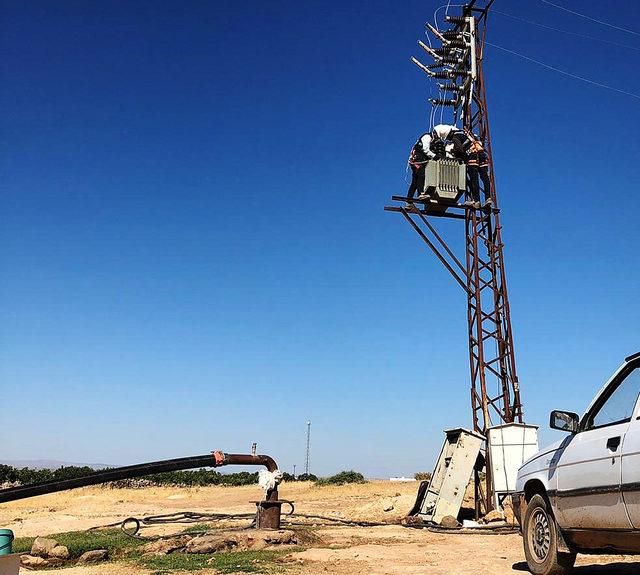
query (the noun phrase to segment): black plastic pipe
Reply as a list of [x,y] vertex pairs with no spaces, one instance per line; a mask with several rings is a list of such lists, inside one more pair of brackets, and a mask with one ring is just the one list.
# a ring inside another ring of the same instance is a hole
[[[126,479],[136,478],[158,473],[185,470],[206,467],[219,467],[229,465],[255,465],[264,466],[270,471],[277,470],[277,463],[268,455],[258,455],[229,454],[216,451],[211,454],[158,461],[98,471],[83,477],[45,482],[0,490],[0,503],[18,500],[51,493]],[[277,500],[277,488],[274,496]]]

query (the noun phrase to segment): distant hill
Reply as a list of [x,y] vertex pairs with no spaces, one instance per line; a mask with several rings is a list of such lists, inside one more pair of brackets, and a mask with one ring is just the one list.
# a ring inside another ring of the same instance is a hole
[[8,460],[0,459],[0,464],[8,465],[20,469],[24,468],[37,469],[57,469],[61,467],[67,467],[71,466],[80,467],[88,466],[94,469],[102,469],[114,466],[101,463],[78,463],[55,460],[37,459],[39,460]]

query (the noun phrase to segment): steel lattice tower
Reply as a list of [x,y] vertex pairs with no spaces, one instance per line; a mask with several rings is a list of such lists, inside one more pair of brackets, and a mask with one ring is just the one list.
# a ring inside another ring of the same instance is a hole
[[311,421],[307,421],[306,426],[306,441],[305,464],[305,473],[308,477],[310,466],[310,441]]
[[[432,105],[451,109],[452,123],[475,133],[483,144],[489,161],[492,206],[485,208],[416,200],[402,206],[387,206],[384,210],[401,213],[466,293],[471,381],[471,401],[474,430],[486,436],[488,428],[497,424],[524,421],[515,360],[500,222],[500,212],[497,199],[483,68],[484,45],[488,13],[493,1],[481,2],[473,0],[464,7],[460,15],[447,17],[452,29],[441,31],[428,24],[434,34],[442,43],[442,48],[434,49],[418,42],[435,62],[426,66],[413,57],[412,61],[432,79],[448,82],[438,84],[441,97],[431,100]],[[431,223],[432,218],[445,218],[464,221],[465,237],[465,257],[458,257]],[[393,196],[394,201],[408,202],[405,196]]]

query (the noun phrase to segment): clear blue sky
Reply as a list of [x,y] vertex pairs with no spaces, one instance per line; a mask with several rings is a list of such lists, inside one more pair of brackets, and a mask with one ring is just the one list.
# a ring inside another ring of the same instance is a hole
[[[408,148],[427,127],[427,80],[407,61],[438,3],[432,1],[258,2],[10,2],[4,4],[0,35],[2,186],[0,238],[0,371],[4,408],[1,459],[47,458],[124,463],[195,454],[214,449],[245,452],[254,440],[286,468],[303,465],[305,420],[312,419],[312,471],[324,474],[351,467],[377,477],[431,469],[446,427],[470,424],[465,303],[462,293],[399,216],[382,212],[388,197],[403,191]],[[551,408],[582,409],[624,356],[639,350],[640,311],[638,198],[640,100],[581,83],[489,47],[485,59],[518,363],[527,419],[545,427]],[[636,71],[640,38],[591,23],[534,0],[497,0],[494,8],[547,24],[634,45],[635,51],[572,37],[494,15],[489,32],[492,42],[580,75],[640,93]],[[635,0],[616,1],[615,11],[597,1],[556,0],[566,6],[626,26],[637,24],[640,8]],[[450,223],[444,233],[462,240],[463,228]]]

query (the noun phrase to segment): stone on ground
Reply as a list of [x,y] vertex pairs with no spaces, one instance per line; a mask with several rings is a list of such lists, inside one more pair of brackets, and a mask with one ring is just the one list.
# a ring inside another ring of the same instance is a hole
[[31,555],[45,558],[50,556],[51,552],[59,545],[57,541],[51,538],[36,537],[32,545],[31,551]]
[[188,535],[182,535],[180,536],[153,541],[142,546],[139,550],[145,555],[165,555],[177,551],[183,550],[188,542],[195,538],[194,536]]
[[440,522],[440,527],[451,529],[460,527],[460,523],[457,520],[457,519],[452,516],[445,516]]
[[43,568],[49,565],[48,561],[42,557],[30,555],[21,555],[20,560],[21,565],[28,568],[33,569]]
[[253,529],[230,533],[225,533],[204,535],[193,538],[184,545],[184,552],[189,553],[203,554],[232,550],[263,549],[270,546],[281,545],[293,545],[297,543],[297,537],[295,532],[290,530],[268,530]]
[[493,510],[488,513],[483,519],[484,523],[489,523],[501,521],[504,521],[505,517],[501,510]]
[[86,552],[81,555],[77,562],[79,564],[83,564],[96,563],[104,561],[108,559],[108,550],[102,549],[100,550],[91,550]]

